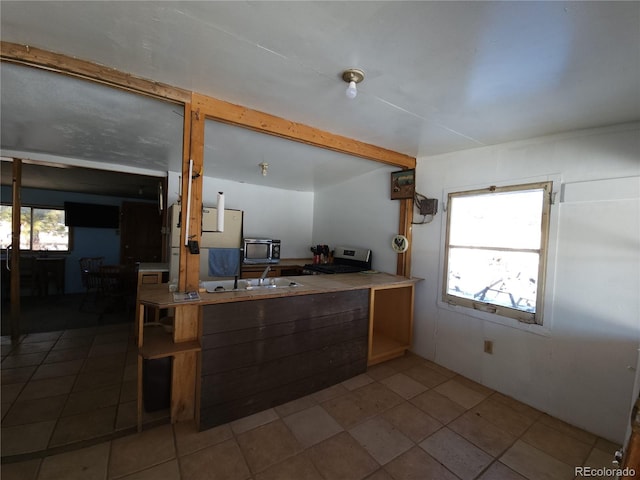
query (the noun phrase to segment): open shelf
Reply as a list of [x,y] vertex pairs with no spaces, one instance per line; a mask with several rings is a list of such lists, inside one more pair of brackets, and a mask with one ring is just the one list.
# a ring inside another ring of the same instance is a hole
[[413,312],[414,288],[413,284],[390,288],[372,289],[370,301],[370,337],[368,363],[369,366],[401,356],[411,347],[413,324]]
[[169,356],[173,356],[177,354],[198,351],[202,350],[200,344],[197,340],[174,343],[173,339],[171,334],[165,331],[163,327],[158,326],[144,328],[144,343],[139,349],[139,354],[146,359],[152,359],[163,358]]
[[400,342],[380,332],[374,331],[374,333],[371,344],[371,351],[369,357],[369,365],[377,364],[392,358],[403,355],[406,350],[411,346],[405,342]]

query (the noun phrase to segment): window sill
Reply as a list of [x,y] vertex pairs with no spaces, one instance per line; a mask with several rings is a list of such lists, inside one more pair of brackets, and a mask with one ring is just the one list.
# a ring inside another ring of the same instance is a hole
[[[551,330],[545,325],[532,324],[521,322],[515,319],[463,306],[457,305],[452,305],[441,300],[438,300],[438,308],[447,311],[500,325],[507,327],[512,328],[537,335],[547,337],[551,337]],[[547,315],[545,311],[545,319]]]

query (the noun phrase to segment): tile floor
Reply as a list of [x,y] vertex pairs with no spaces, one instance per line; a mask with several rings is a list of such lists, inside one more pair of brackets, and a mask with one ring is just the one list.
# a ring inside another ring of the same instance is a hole
[[150,422],[140,434],[132,430],[135,420],[135,352],[127,325],[111,326],[28,335],[16,348],[3,344],[2,381],[2,480],[96,479],[157,480],[227,479],[232,480],[327,480],[356,479],[385,480],[420,479],[505,480],[574,479],[574,466],[609,467],[617,446],[467,379],[436,364],[411,354],[370,368],[368,372],[318,393],[200,433],[191,422],[170,425],[162,412],[145,419]]

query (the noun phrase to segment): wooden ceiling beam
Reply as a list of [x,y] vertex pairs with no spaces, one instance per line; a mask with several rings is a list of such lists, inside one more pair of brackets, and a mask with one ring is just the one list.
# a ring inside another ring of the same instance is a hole
[[414,157],[308,126],[201,94],[142,78],[108,67],[62,54],[50,52],[39,48],[2,41],[0,45],[0,60],[9,62],[23,64],[93,81],[114,87],[182,104],[193,102],[193,110],[201,110],[208,118],[311,145],[406,169],[415,167],[417,161]]
[[416,158],[404,154],[335,134],[269,114],[200,94],[194,92],[192,103],[193,109],[203,114],[208,118],[303,143],[314,146],[339,152],[405,169],[416,168]]
[[2,41],[0,45],[0,60],[22,64],[45,69],[59,73],[90,80],[117,88],[183,104],[191,101],[191,92],[189,91],[158,82],[148,80],[101,65],[69,56],[51,52],[34,47]]

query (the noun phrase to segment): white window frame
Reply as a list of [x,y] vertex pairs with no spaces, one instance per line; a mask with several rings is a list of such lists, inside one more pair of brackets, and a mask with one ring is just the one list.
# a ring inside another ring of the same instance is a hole
[[[440,266],[438,304],[439,308],[507,326],[528,331],[546,336],[550,335],[553,319],[552,302],[548,300],[553,298],[555,287],[555,269],[557,244],[558,210],[557,206],[560,202],[560,194],[562,187],[562,179],[560,174],[552,174],[539,177],[523,179],[506,182],[497,182],[489,187],[485,184],[481,185],[470,185],[459,187],[451,187],[444,189],[442,198],[444,209],[442,217]],[[475,308],[460,301],[450,302],[446,301],[446,291],[448,236],[448,199],[450,194],[460,192],[479,192],[492,187],[501,189],[541,183],[552,182],[549,194],[549,203],[547,233],[544,247],[546,252],[543,258],[545,265],[545,274],[543,280],[539,286],[542,290],[538,296],[542,304],[536,304],[536,318],[523,320],[512,316],[505,316],[500,309],[484,308]]]

